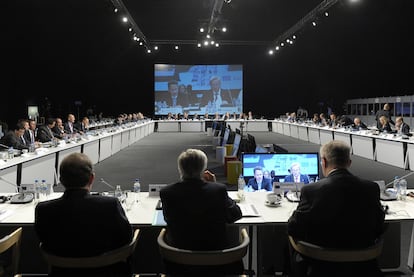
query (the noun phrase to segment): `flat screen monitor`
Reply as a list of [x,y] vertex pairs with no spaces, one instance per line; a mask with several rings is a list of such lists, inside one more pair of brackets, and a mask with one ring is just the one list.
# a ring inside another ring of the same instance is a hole
[[[239,64],[196,65],[168,64],[154,64],[154,115],[159,116],[165,116],[170,113],[175,114],[182,114],[187,111],[191,115],[203,115],[207,113],[211,116],[216,113],[225,114],[226,112],[238,114],[242,112],[243,102],[243,66]],[[214,92],[218,92],[217,96]]]
[[230,128],[226,127],[224,133],[222,140],[221,146],[225,146],[228,142],[228,141],[230,134],[231,131]]
[[235,133],[233,144],[232,152],[231,156],[236,156],[236,157],[238,156],[238,152],[241,139],[241,135],[237,133]]
[[[319,152],[310,152],[308,153],[243,153],[241,158],[242,162],[243,172],[246,181],[254,177],[254,169],[257,167],[261,167],[265,176],[269,176],[272,180],[272,182],[302,182],[306,184],[313,182],[319,179]],[[297,176],[300,178],[295,180],[293,175]],[[299,171],[300,174],[293,174]]]

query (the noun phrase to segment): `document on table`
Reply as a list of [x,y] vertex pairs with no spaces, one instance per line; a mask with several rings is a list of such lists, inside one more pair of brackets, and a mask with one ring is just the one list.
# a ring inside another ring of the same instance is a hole
[[2,221],[13,213],[12,210],[2,209],[0,211],[0,222]]
[[242,216],[245,217],[259,217],[260,215],[257,211],[254,205],[249,203],[238,203],[237,205],[239,206],[242,212]]

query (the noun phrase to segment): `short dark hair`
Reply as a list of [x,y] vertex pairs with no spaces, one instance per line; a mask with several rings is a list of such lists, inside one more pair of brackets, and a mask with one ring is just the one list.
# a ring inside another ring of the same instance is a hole
[[91,174],[93,174],[93,166],[92,162],[86,154],[80,153],[72,153],[63,159],[60,165],[59,171],[60,175],[60,180],[63,185],[66,189],[71,188],[79,188],[83,187],[88,184]]

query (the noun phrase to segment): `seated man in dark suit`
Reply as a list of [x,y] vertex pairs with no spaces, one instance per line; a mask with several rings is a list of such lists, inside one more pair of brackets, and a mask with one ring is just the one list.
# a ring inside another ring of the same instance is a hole
[[404,122],[403,117],[400,116],[396,118],[395,125],[397,133],[397,134],[409,136],[413,136],[412,135],[410,132],[410,126],[406,123]]
[[[364,180],[351,174],[348,170],[351,164],[350,156],[351,148],[345,142],[333,140],[322,146],[320,150],[320,155],[322,171],[325,178],[315,183],[302,187],[300,202],[288,222],[288,234],[295,238],[327,248],[352,249],[365,248],[374,245],[384,232],[384,222],[385,214],[380,201],[380,191],[378,185],[372,181]],[[293,262],[292,270],[302,269],[312,276],[355,276],[355,269],[360,276],[382,276],[376,261],[349,263],[337,263],[317,261],[306,258],[293,251],[291,261]],[[346,195],[353,196],[350,199]]]
[[55,139],[54,134],[52,130],[55,126],[55,119],[53,118],[48,118],[45,125],[41,125],[38,129],[37,136],[38,141],[43,143],[52,141]]
[[284,178],[284,182],[288,182],[303,183],[307,184],[311,181],[310,180],[309,176],[305,174],[301,174],[300,169],[300,163],[296,162],[295,162],[291,164],[290,169],[290,174],[288,175]]
[[[91,160],[83,153],[73,153],[64,158],[60,165],[60,181],[66,189],[62,197],[37,204],[35,211],[35,230],[40,241],[43,245],[45,250],[53,254],[66,257],[85,257],[98,255],[128,244],[132,239],[132,228],[118,199],[113,197],[91,195],[90,191],[95,177]],[[60,276],[102,276],[131,276],[131,269],[129,263],[118,263],[107,267],[90,270],[82,269],[71,269],[53,268],[52,273]]]
[[366,125],[366,124],[363,123],[359,117],[355,117],[354,119],[354,123],[352,125],[352,129],[358,131],[362,130],[366,130],[368,129]]
[[[187,149],[178,156],[178,167],[181,178],[181,181],[167,186],[160,191],[160,197],[162,202],[164,219],[167,223],[167,240],[170,245],[183,249],[196,250],[217,250],[226,248],[230,246],[229,235],[226,224],[233,223],[242,217],[241,211],[237,204],[228,195],[226,185],[215,182],[215,176],[206,170],[208,161],[206,155],[203,151],[196,149]],[[167,268],[171,269],[174,265],[166,263]]]
[[231,106],[233,105],[233,101],[232,96],[230,90],[222,90],[221,85],[221,78],[217,76],[213,76],[210,80],[210,84],[211,90],[205,92],[201,101],[201,106],[205,106],[209,104],[209,103],[213,106],[217,108],[221,107],[222,105],[227,106]]
[[272,186],[272,182],[270,178],[264,178],[263,173],[263,168],[259,166],[258,166],[254,168],[254,177],[249,180],[246,186],[245,190],[248,191],[254,191],[261,190],[272,191],[273,187]]
[[179,86],[177,81],[169,81],[168,84],[168,96],[166,102],[169,107],[179,107],[177,106],[183,107],[187,107],[188,105],[188,97],[186,98],[187,94],[179,93]]
[[23,137],[26,130],[25,128],[24,121],[20,120],[19,120],[16,125],[14,129],[15,130],[10,130],[1,138],[0,143],[8,147],[13,147],[13,149],[21,150],[24,149],[28,149],[29,147],[25,142]]

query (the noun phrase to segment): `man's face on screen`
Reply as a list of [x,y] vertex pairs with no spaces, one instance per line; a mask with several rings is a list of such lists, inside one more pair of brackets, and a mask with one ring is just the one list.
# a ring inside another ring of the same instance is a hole
[[178,85],[176,84],[171,84],[169,87],[169,91],[171,95],[171,96],[176,97],[178,94]]
[[263,179],[263,174],[262,170],[256,170],[255,169],[254,176],[257,182],[261,182]]

